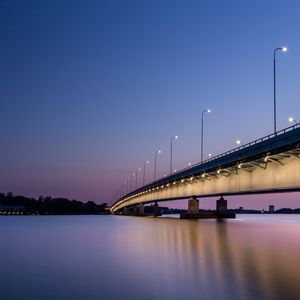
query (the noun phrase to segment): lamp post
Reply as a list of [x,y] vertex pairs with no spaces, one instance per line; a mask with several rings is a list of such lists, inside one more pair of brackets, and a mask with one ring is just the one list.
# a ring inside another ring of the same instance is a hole
[[293,118],[291,117],[287,120],[291,123],[297,124],[297,121]]
[[240,146],[244,144],[240,141],[242,140],[236,140],[236,144],[239,146]]
[[172,158],[173,154],[173,141],[174,139],[178,139],[178,138],[177,134],[176,136],[171,137],[170,154],[170,176],[172,173],[172,162],[173,156]]
[[144,163],[143,174],[143,187],[145,184],[145,174],[146,164],[149,164],[149,161],[145,161]]
[[157,154],[160,154],[161,152],[161,150],[157,150],[155,153],[154,164],[154,182],[156,179],[156,172],[157,158]]
[[273,89],[274,89],[273,93],[274,99],[273,98],[274,104],[274,133],[275,135],[277,131],[276,126],[276,53],[279,51],[285,52],[287,51],[287,47],[279,47],[275,49],[273,55]]
[[135,175],[135,173],[133,173],[131,174],[130,187],[130,193],[132,190],[133,186],[132,181],[133,183],[133,178]]
[[135,175],[136,173],[136,182],[135,187],[137,190],[138,180],[138,172],[141,171],[141,168],[139,168],[137,169]]
[[203,132],[204,128],[203,130],[204,124],[204,114],[206,113],[210,113],[211,111],[211,109],[206,109],[208,110],[203,110],[202,112],[201,127],[201,162],[203,162]]
[[124,182],[124,186],[125,196],[128,192],[128,181],[130,180],[126,179]]

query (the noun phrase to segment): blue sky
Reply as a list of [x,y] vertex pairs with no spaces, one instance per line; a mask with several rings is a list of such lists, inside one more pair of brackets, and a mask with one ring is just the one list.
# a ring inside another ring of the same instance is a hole
[[[174,168],[179,169],[200,159],[200,137],[201,111],[210,106],[213,112],[205,117],[205,157],[210,153],[217,154],[233,148],[237,138],[247,142],[273,132],[272,56],[274,48],[287,45],[288,53],[279,53],[277,59],[278,81],[278,129],[287,127],[289,115],[300,120],[300,90],[299,86],[300,60],[299,16],[300,6],[298,1],[81,1],[0,1],[0,36],[1,40],[0,73],[0,93],[2,117],[0,121],[1,151],[1,191],[32,196],[44,195],[61,196],[82,200],[109,201],[122,182],[146,160],[150,160],[147,176],[148,180],[153,177],[154,152],[158,149],[163,150],[158,160],[158,173],[161,177],[167,172],[169,161],[169,138],[176,134],[180,137],[174,146]],[[295,203],[292,196],[286,195],[286,199]]]

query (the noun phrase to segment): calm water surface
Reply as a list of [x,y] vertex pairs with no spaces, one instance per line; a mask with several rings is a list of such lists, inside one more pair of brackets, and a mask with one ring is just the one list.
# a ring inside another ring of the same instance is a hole
[[182,220],[171,218],[148,218],[117,216],[48,216],[0,217],[0,298],[4,300],[16,299],[41,300],[80,299],[84,300],[95,299],[228,299],[300,299],[300,216],[290,215],[238,215],[236,220],[221,222],[213,220]]

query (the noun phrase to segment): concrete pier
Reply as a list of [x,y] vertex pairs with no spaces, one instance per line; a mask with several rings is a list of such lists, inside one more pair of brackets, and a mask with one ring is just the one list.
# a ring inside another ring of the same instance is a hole
[[137,205],[129,207],[123,207],[121,211],[120,212],[121,215],[132,216],[143,216],[154,217],[161,216],[161,214],[159,206],[157,202],[155,202],[153,206],[153,211],[149,213],[146,209],[145,211],[145,207],[143,203],[141,203]]
[[192,198],[188,200],[188,212],[186,213],[191,214],[199,214],[199,201],[196,197],[192,197]]
[[199,213],[199,200],[195,197],[193,196],[192,198],[188,200],[188,208],[187,213],[181,213],[180,216],[181,219],[197,219],[201,218],[202,213]]
[[153,212],[153,214],[156,218],[156,216],[160,216],[161,215],[158,203],[156,202],[155,201]]
[[224,199],[222,195],[220,199],[216,201],[216,211],[219,212],[226,212],[227,210],[227,200]]
[[145,204],[141,203],[137,206],[137,215],[142,216],[144,215],[144,205]]
[[221,219],[230,218],[235,218],[235,213],[229,212],[228,213],[227,204],[227,200],[224,199],[222,195],[220,199],[216,201],[216,214],[217,218]]
[[227,211],[227,201],[221,195],[220,199],[216,201],[216,212],[199,212],[199,201],[196,197],[192,197],[192,198],[188,200],[188,208],[187,213],[184,213],[180,214],[180,218],[183,219],[209,219],[213,218],[216,219],[231,218],[235,218],[235,214]]

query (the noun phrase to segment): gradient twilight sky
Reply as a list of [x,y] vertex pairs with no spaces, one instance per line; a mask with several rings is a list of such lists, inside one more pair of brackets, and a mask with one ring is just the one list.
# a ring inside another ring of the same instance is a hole
[[[174,143],[174,168],[179,169],[200,160],[200,127],[202,110],[210,106],[214,111],[205,117],[205,157],[209,153],[217,154],[233,148],[237,138],[247,142],[273,132],[272,56],[274,48],[284,46],[289,48],[288,53],[277,53],[278,82],[278,129],[289,126],[287,119],[291,116],[300,121],[300,5],[299,1],[253,0],[186,1],[62,0],[41,1],[37,0],[0,0],[0,86],[1,116],[0,120],[1,152],[0,191],[31,196],[47,195],[74,198],[84,201],[108,202],[124,180],[147,160],[151,161],[147,171],[147,179],[153,178],[154,151],[161,149],[162,153],[158,158],[158,173],[160,177],[167,172],[169,164],[169,138],[176,134],[181,138]],[[300,207],[300,194],[270,196],[234,197],[232,204],[262,208],[261,198],[267,203],[276,198],[276,206]]]

